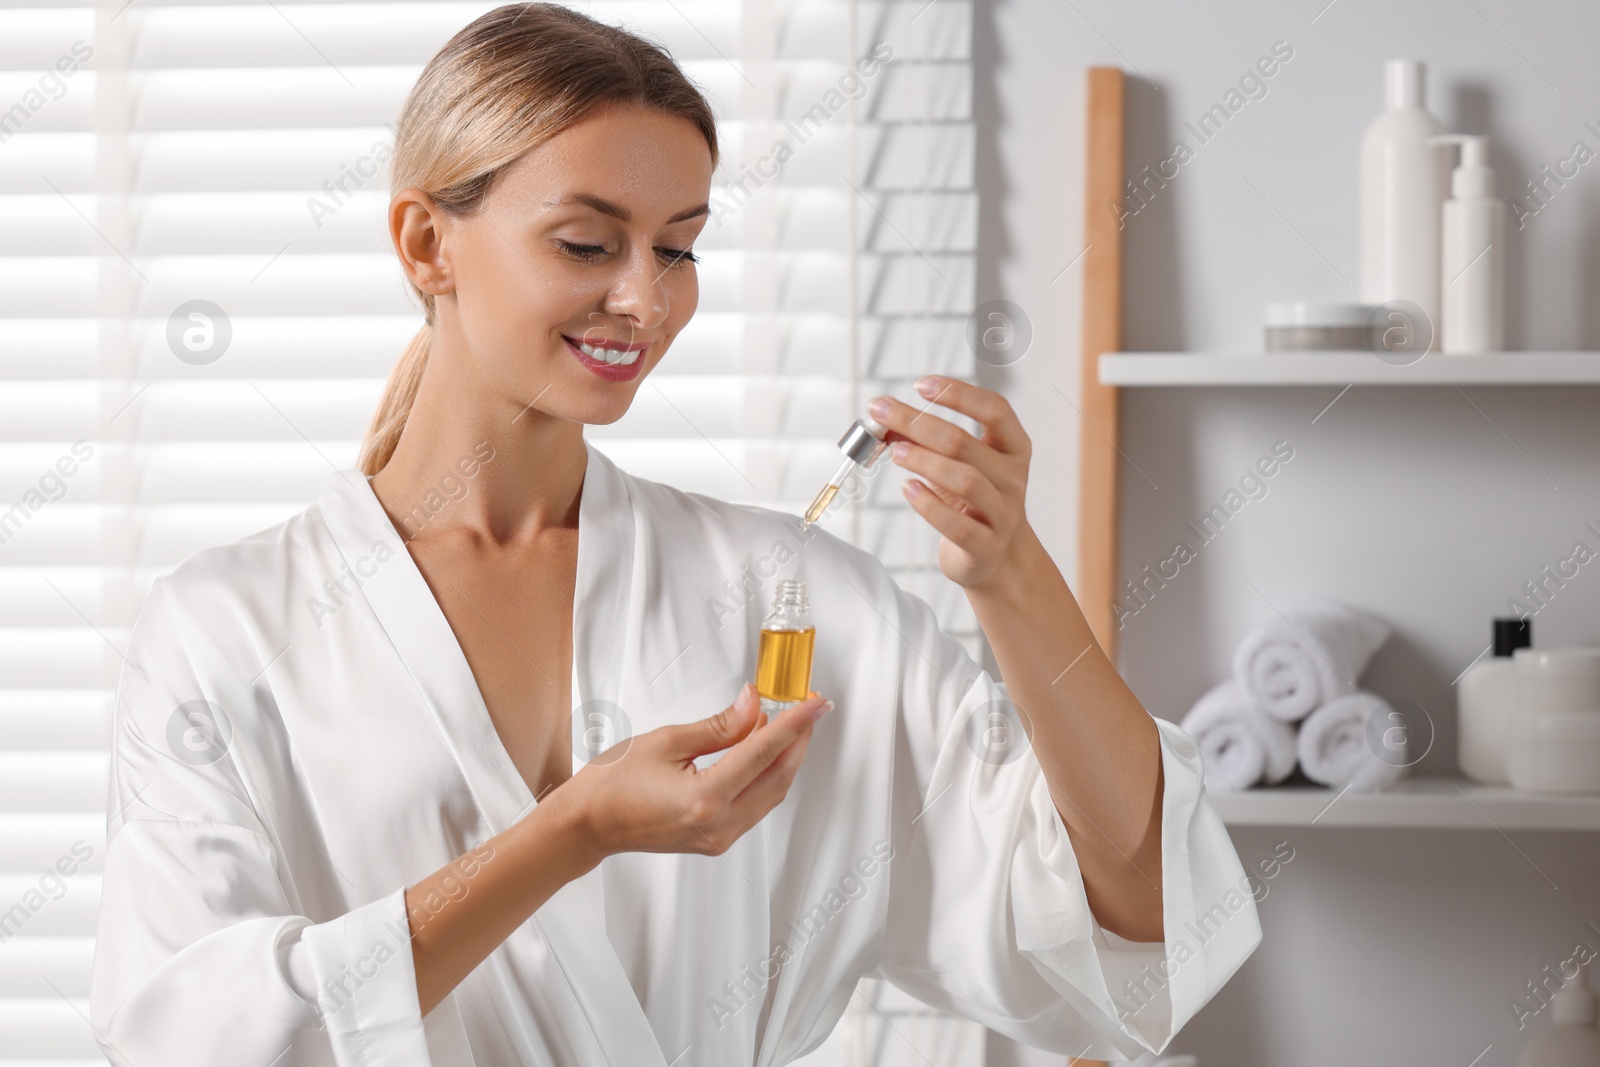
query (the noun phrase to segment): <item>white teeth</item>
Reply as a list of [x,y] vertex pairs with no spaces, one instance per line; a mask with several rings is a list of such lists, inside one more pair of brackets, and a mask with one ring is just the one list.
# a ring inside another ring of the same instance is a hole
[[599,360],[609,365],[617,365],[628,366],[636,362],[640,354],[639,350],[626,351],[591,345],[585,342],[579,342],[578,347],[583,353],[591,358]]

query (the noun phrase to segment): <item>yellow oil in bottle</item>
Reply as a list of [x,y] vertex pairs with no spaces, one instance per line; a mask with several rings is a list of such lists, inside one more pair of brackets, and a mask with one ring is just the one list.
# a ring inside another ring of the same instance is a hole
[[808,694],[815,634],[814,626],[799,630],[776,630],[762,629],[760,633],[756,684],[760,697],[766,700],[788,702],[804,700]]
[[840,486],[830,484],[819,494],[804,514],[803,523],[808,526],[818,521],[828,506],[840,490]]

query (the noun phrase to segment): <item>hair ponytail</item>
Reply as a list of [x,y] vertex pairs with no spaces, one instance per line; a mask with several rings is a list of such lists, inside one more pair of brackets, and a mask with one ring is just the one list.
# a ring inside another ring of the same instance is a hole
[[[428,62],[408,96],[396,127],[390,175],[390,190],[419,189],[449,214],[468,215],[480,208],[499,171],[607,103],[635,103],[693,121],[706,140],[715,167],[719,150],[712,107],[663,48],[638,36],[553,3],[513,3],[489,11],[463,28]],[[408,281],[408,286],[425,308],[425,321],[393,368],[361,446],[359,464],[364,475],[376,475],[392,457],[415,401],[431,347],[435,301]]]
[[360,450],[359,467],[363,474],[372,476],[382,469],[392,456],[416,396],[431,345],[432,325],[425,321],[401,354],[386,381],[380,401],[367,430]]

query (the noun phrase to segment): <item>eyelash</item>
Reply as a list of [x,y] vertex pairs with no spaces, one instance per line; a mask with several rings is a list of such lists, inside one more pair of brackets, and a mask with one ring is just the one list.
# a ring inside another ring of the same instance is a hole
[[[609,254],[603,246],[578,244],[559,239],[557,243],[563,252],[581,261],[590,262]],[[657,254],[671,266],[700,263],[699,257],[690,250],[681,250],[657,248]]]

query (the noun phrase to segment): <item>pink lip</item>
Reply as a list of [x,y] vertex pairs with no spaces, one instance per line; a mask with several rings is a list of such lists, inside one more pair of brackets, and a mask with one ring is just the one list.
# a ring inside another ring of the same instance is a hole
[[619,351],[640,351],[640,356],[630,365],[608,364],[602,361],[594,359],[582,352],[573,339],[562,335],[571,354],[587,369],[604,380],[615,382],[632,381],[642,370],[646,361],[644,350],[649,347],[649,342],[624,344],[615,342],[609,342],[600,346]]

